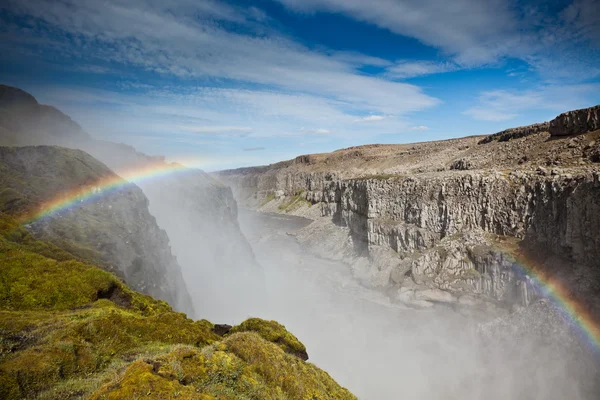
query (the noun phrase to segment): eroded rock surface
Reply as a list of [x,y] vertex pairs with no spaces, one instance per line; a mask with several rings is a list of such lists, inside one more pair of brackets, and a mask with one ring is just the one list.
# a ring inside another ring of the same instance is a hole
[[549,127],[549,131],[552,136],[563,136],[583,133],[600,129],[600,105],[584,109],[576,110],[563,113],[550,122]]

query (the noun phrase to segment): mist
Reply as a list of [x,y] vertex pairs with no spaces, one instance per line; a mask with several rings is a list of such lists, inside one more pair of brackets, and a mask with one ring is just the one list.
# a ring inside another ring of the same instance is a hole
[[200,210],[183,183],[178,190],[165,190],[164,186],[155,183],[140,185],[150,200],[150,211],[156,216],[158,224],[168,232],[173,252],[178,260],[196,311],[195,318],[206,318],[215,323],[236,324],[249,317],[273,319],[283,324],[306,345],[311,362],[324,369],[337,381],[362,399],[593,399],[598,391],[598,366],[582,344],[561,323],[540,314],[540,321],[530,320],[537,314],[524,310],[515,314],[537,330],[524,332],[517,323],[509,329],[497,323],[505,313],[490,310],[439,306],[424,310],[415,310],[393,302],[386,293],[361,286],[345,264],[316,257],[296,242],[292,233],[312,222],[304,218],[240,210],[238,217],[241,230],[252,248],[241,245],[245,240],[212,214],[210,207],[201,211],[202,219],[189,213],[193,209]]

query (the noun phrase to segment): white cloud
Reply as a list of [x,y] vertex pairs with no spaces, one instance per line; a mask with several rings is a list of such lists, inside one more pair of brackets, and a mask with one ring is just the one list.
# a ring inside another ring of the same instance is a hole
[[519,115],[515,113],[511,113],[501,110],[497,110],[491,109],[484,107],[472,107],[464,112],[463,114],[471,116],[473,119],[487,121],[504,121],[508,120],[513,119]]
[[325,135],[331,133],[331,131],[327,129],[323,128],[313,128],[315,129],[308,128],[304,128],[304,127],[300,129],[300,132],[305,133],[321,135]]
[[[423,43],[440,49],[457,63],[464,67],[494,64],[505,58],[518,58],[531,64],[545,78],[566,77],[576,80],[592,78],[600,74],[597,64],[600,53],[600,8],[595,0],[575,0],[557,14],[549,14],[545,3],[535,4],[530,2],[520,3],[507,0],[457,0],[453,1],[437,0],[393,1],[389,0],[277,0],[290,8],[302,12],[324,11],[341,13],[357,20],[371,23],[395,33],[415,38]],[[558,53],[560,60],[555,60]]]
[[[446,52],[456,56],[461,62],[468,64],[479,64],[494,61],[498,55],[505,52],[506,47],[516,40],[510,33],[514,31],[516,24],[507,1],[499,0],[482,1],[476,0],[457,0],[453,1],[435,0],[403,1],[377,0],[366,1],[360,0],[278,0],[291,8],[304,12],[319,11],[340,12],[358,20],[368,22],[401,35],[413,37],[426,44],[441,48]],[[504,37],[508,42],[497,42],[497,37]]]
[[197,133],[202,134],[212,133],[216,134],[220,133],[249,132],[253,131],[251,127],[233,126],[180,126],[176,127],[185,132]]
[[[313,50],[280,36],[254,21],[256,13],[221,5],[215,2],[182,1],[176,9],[156,0],[134,0],[127,2],[116,0],[101,2],[94,0],[65,0],[58,2],[27,0],[7,0],[6,5],[16,14],[29,16],[41,21],[30,28],[38,35],[50,37],[58,33],[67,33],[73,38],[67,46],[62,45],[54,50],[66,57],[87,58],[139,67],[149,71],[176,76],[251,83],[275,87],[278,91],[307,93],[345,103],[345,107],[359,111],[392,114],[402,114],[421,110],[439,104],[438,100],[427,95],[417,86],[365,75],[356,70],[357,65],[383,65],[385,60],[354,53],[335,53]],[[246,30],[258,30],[260,35],[245,34],[223,30],[215,20],[226,20],[244,24]]]
[[380,115],[371,115],[369,116],[363,117],[355,120],[352,122],[357,123],[361,123],[376,122],[381,121],[385,119],[385,117]]
[[425,131],[429,130],[429,127],[422,125],[418,126],[413,126],[409,128],[409,130],[414,131]]
[[396,63],[395,65],[388,68],[386,75],[392,78],[402,79],[414,77],[434,74],[454,71],[460,68],[456,65],[451,63],[442,63],[430,61],[408,61],[404,60]]
[[558,113],[574,109],[588,107],[593,105],[595,95],[600,88],[600,84],[587,84],[583,85],[552,85],[542,86],[532,90],[518,91],[498,90],[482,92],[479,96],[476,104],[462,113],[478,120],[491,121],[504,121],[516,118],[522,113],[534,110],[545,110]]

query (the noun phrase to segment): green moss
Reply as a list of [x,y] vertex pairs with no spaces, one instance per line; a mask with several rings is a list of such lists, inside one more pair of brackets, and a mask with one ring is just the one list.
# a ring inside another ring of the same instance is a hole
[[285,212],[287,213],[292,212],[298,209],[304,205],[311,207],[312,203],[307,200],[303,197],[304,192],[305,191],[301,190],[296,192],[294,196],[288,198],[278,206],[279,211]]
[[446,248],[439,246],[435,248],[436,252],[437,252],[440,259],[440,260],[445,261],[448,256],[448,251]]
[[275,321],[269,321],[258,318],[250,318],[231,329],[230,334],[241,332],[255,332],[260,335],[263,339],[276,344],[280,347],[287,353],[297,356],[305,360],[309,359],[305,346],[292,334],[286,330],[285,326],[282,325]]
[[17,246],[12,246],[5,243],[0,247],[0,257],[8,260],[0,271],[0,307],[4,309],[45,309],[62,310],[87,304],[96,300],[103,294],[120,285],[115,277],[97,268],[85,265],[76,261],[57,261],[37,254],[24,251]]
[[470,249],[470,251],[471,255],[476,258],[484,258],[490,255],[492,250],[489,246],[483,245],[477,245]]
[[273,200],[274,200],[275,196],[274,192],[269,192],[265,198],[262,201],[260,205],[260,207],[262,207],[264,206]]
[[205,320],[193,321],[181,313],[174,312],[167,303],[133,291],[112,274],[78,260],[70,253],[35,239],[8,215],[0,213],[0,351],[0,398],[9,400],[27,398],[49,399],[102,398],[127,399],[135,398],[256,399],[353,398],[351,394],[337,385],[326,373],[299,358],[307,358],[305,347],[279,323],[252,318],[233,328],[231,334],[224,339],[212,332],[214,325]]
[[481,274],[476,270],[472,268],[471,268],[467,270],[461,275],[461,279],[462,278],[466,280],[468,279],[477,280],[481,278]]
[[144,398],[154,399],[173,398],[206,399],[356,399],[352,394],[340,386],[327,374],[318,368],[284,352],[279,346],[266,340],[255,332],[243,332],[231,335],[219,343],[200,349],[187,346],[180,346],[170,353],[153,359],[139,360],[131,365],[121,376],[106,384],[92,395],[91,399],[117,399]]
[[[207,321],[192,321],[183,314],[174,312],[168,304],[131,290],[112,274],[75,260],[70,254],[36,240],[18,226],[15,220],[0,213],[0,258],[2,262],[0,270],[0,398],[6,399],[30,397],[41,391],[47,391],[59,383],[101,372],[121,357],[130,356],[155,343],[176,344],[183,343],[202,347],[221,338],[211,331],[213,326]],[[54,257],[48,257],[35,251]]]

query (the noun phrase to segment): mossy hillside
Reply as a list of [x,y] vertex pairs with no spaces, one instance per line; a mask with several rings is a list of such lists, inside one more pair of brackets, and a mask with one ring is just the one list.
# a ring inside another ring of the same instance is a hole
[[[27,218],[34,214],[44,203],[53,199],[60,193],[67,193],[93,185],[99,181],[115,175],[108,167],[82,151],[52,146],[33,146],[29,147],[0,147],[0,211],[18,218]],[[104,252],[97,248],[98,243],[104,243],[103,238],[115,233],[115,221],[99,206],[89,206],[85,211],[75,210],[71,218],[54,218],[51,231],[44,225],[35,226],[36,236],[83,259],[115,272],[110,266],[116,263],[114,258],[107,256],[108,252]]]
[[185,399],[253,399],[261,400],[276,399],[356,399],[353,395],[345,389],[340,387],[329,375],[315,366],[285,352],[277,345],[266,340],[255,332],[241,332],[229,336],[221,342],[200,349],[187,346],[180,346],[170,353],[153,359],[139,360],[131,365],[124,373],[102,387],[93,394],[91,398],[97,400],[141,398],[158,399],[180,398]]
[[[298,355],[305,347],[281,325],[275,322],[252,319],[233,328],[237,332],[224,339],[213,332],[213,324],[205,320],[193,321],[171,309],[168,304],[131,290],[114,275],[77,260],[70,254],[33,238],[10,217],[0,212],[0,353],[0,399],[36,398],[41,399],[69,399],[94,397],[126,399],[138,397],[171,398],[254,398],[258,399],[279,398],[352,398],[348,392],[340,387],[323,371],[286,352]],[[168,376],[157,374],[161,369],[170,371]]]
[[258,334],[264,339],[270,342],[275,343],[285,352],[296,356],[304,360],[308,360],[308,355],[305,346],[292,334],[286,330],[285,326],[282,325],[275,321],[268,321],[257,318],[250,318],[230,330],[229,334],[233,334],[241,332],[254,332]]
[[212,332],[212,324],[207,321],[192,321],[183,314],[174,312],[166,303],[132,291],[112,274],[78,261],[64,251],[56,251],[58,260],[34,252],[39,249],[52,255],[53,246],[44,244],[15,228],[16,220],[0,213],[0,227],[7,229],[0,236],[0,368],[0,398],[19,398],[30,397],[62,381],[79,378],[105,370],[115,360],[143,352],[145,348],[158,344],[185,344],[204,346],[221,338]]
[[52,146],[33,146],[31,147],[0,147],[0,201],[0,211],[7,212],[16,215],[30,211],[31,206],[37,206],[53,197],[58,193],[65,193],[75,189],[94,184],[101,179],[114,173],[103,164],[82,151]]
[[[158,225],[148,209],[148,200],[139,187],[128,184],[102,163],[85,152],[53,146],[30,146],[16,148],[0,147],[0,212],[5,212],[25,223],[25,228],[37,238],[76,256],[79,260],[126,278],[129,285],[133,288],[167,301],[179,310],[193,313],[193,307],[182,277],[180,267],[170,249],[168,236]],[[38,219],[42,209],[57,202],[68,205]],[[103,182],[116,182],[119,189],[98,192]],[[74,201],[83,199],[90,190],[98,195],[91,201]]]

